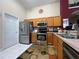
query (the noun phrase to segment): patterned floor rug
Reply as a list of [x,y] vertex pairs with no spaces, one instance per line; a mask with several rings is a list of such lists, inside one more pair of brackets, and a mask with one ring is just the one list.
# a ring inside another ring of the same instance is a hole
[[52,56],[56,57],[56,52],[54,48],[55,47],[48,45],[50,46],[45,45],[47,46],[43,45],[33,45],[21,55],[20,58],[17,59],[49,59],[51,58],[48,56]]

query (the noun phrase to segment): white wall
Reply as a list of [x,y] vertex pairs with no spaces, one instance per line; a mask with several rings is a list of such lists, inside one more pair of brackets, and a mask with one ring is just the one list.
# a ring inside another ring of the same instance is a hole
[[[0,0],[0,3],[3,1],[3,6],[2,6],[4,11],[8,13],[12,14],[18,17],[22,20],[26,17],[27,18],[35,18],[44,17],[55,16],[59,16],[60,14],[60,6],[59,2],[54,3],[50,4],[37,7],[29,9],[26,11],[21,5],[16,2],[16,0],[2,0],[2,1]],[[43,14],[40,14],[38,13],[39,9],[43,9],[44,10]],[[0,6],[0,11],[1,9],[1,4]]]
[[[26,19],[33,18],[48,17],[51,16],[60,16],[60,4],[61,3],[58,2],[50,4],[37,7],[33,8],[27,10],[26,17]],[[38,13],[39,9],[43,9],[45,11],[41,14]]]
[[2,15],[0,13],[0,51],[2,47]]
[[2,7],[2,0],[0,0],[0,13],[2,9],[1,5]]
[[22,20],[25,18],[26,14],[26,10],[15,0],[2,0],[3,4],[2,6],[3,10],[4,11],[8,13],[18,17]]
[[[5,23],[3,23],[4,21],[2,17],[1,19],[2,15],[1,17],[2,14],[1,13],[4,12],[5,12],[19,18],[21,20],[23,20],[26,16],[26,9],[23,8],[19,3],[14,0],[0,0],[0,13],[1,14],[0,17],[0,50],[3,50],[4,46],[4,42],[5,36],[4,38],[5,33],[4,35],[4,30],[5,30],[3,26],[5,26]],[[16,27],[19,28],[19,26]],[[18,32],[18,34],[19,34],[19,33]]]

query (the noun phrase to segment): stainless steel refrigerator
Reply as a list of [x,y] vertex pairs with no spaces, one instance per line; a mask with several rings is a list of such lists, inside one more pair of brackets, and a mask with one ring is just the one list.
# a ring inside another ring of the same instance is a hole
[[20,22],[19,25],[19,42],[22,44],[30,44],[31,42],[31,34],[30,34],[33,29],[32,28],[32,24],[31,24],[27,22],[28,23]]

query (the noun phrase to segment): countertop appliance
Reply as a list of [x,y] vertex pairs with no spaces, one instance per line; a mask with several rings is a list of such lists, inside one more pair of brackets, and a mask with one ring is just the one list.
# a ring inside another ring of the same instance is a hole
[[31,43],[31,31],[33,30],[32,25],[33,24],[31,24],[27,22],[28,23],[20,22],[19,25],[19,42],[23,44],[27,44]]

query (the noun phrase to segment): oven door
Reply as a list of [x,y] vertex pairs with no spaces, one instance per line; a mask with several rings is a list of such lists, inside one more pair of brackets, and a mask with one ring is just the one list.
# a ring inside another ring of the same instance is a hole
[[47,31],[47,27],[43,26],[45,27],[38,27],[39,32],[42,33],[46,33]]
[[46,41],[46,33],[37,33],[37,40],[44,41]]

